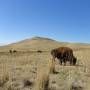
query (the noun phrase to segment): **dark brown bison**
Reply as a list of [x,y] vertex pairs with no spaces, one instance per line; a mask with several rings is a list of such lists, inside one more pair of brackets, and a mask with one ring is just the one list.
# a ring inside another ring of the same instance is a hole
[[18,51],[14,50],[13,49],[13,53],[16,53]]
[[40,50],[36,51],[39,53],[42,53],[42,51]]
[[70,63],[70,65],[75,65],[77,60],[75,56],[73,54],[73,50],[71,48],[67,47],[61,47],[51,50],[51,54],[53,57],[54,62],[56,57],[58,59],[59,59],[60,64],[62,65],[63,62],[65,66],[66,64],[66,62],[69,61]]
[[18,51],[14,50],[9,50],[10,54],[16,53]]
[[13,51],[11,50],[9,50],[9,51],[11,55]]

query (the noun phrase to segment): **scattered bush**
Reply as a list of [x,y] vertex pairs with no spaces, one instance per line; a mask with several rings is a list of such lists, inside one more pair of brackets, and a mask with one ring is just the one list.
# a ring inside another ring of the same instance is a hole
[[24,87],[32,86],[33,84],[33,82],[29,80],[24,80]]

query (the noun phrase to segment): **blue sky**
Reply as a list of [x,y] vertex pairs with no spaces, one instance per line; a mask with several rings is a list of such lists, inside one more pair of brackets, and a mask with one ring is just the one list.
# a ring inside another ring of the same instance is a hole
[[60,41],[71,42],[75,42],[90,43],[90,0],[0,0],[0,43],[10,43],[33,37],[34,36],[40,36],[47,37]]

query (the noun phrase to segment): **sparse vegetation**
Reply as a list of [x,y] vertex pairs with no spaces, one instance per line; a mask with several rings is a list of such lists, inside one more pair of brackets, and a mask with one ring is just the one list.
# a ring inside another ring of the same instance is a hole
[[[44,40],[43,42],[43,39],[37,40],[39,39],[34,39],[36,40],[29,40],[21,42],[17,44],[13,44],[8,46],[2,47],[0,47],[0,50],[3,52],[0,52],[0,90],[71,90],[90,90],[90,85],[89,87],[90,81],[90,54],[89,56],[90,50],[90,46],[79,44],[61,43],[63,44],[55,42],[57,41]],[[54,64],[54,62],[52,62],[52,56],[50,55],[50,51],[51,49],[62,45],[71,47],[74,51],[74,53],[78,60],[76,66],[70,66],[67,62],[67,66],[60,66],[58,60],[56,60]],[[9,51],[11,48],[11,47],[16,50],[18,50],[18,52],[13,54],[10,54]],[[43,51],[43,53],[39,53],[36,51],[41,50]],[[55,74],[51,73],[53,72],[58,72]],[[35,46],[35,50],[34,48]]]
[[36,87],[35,90],[48,90],[49,84],[49,74],[47,74],[44,72],[39,72],[41,73],[37,75]]
[[2,75],[4,76],[0,77],[0,87],[3,87],[5,84],[6,83],[9,81],[9,76],[7,75]]
[[32,86],[33,84],[33,82],[29,80],[25,80],[23,81],[24,83],[24,87]]

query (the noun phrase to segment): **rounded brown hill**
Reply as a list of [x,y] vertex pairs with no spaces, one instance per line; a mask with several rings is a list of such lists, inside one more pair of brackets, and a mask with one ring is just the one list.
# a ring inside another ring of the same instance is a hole
[[3,51],[7,51],[11,49],[22,50],[43,50],[48,51],[54,48],[62,46],[67,46],[72,48],[73,49],[78,49],[82,48],[80,49],[85,48],[86,49],[90,48],[90,45],[86,44],[74,43],[60,42],[47,38],[41,37],[32,37],[34,38],[27,39],[14,43],[4,46],[0,47],[0,50]]

